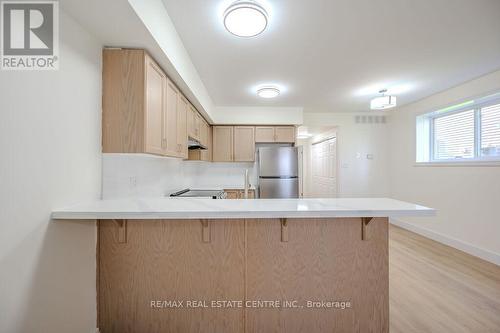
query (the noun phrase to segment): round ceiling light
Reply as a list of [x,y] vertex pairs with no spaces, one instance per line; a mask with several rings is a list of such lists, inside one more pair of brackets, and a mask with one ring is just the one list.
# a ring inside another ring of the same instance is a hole
[[263,98],[273,98],[277,97],[280,93],[280,91],[278,88],[274,87],[264,87],[257,90],[258,97],[259,96]]
[[371,100],[370,106],[372,110],[379,110],[388,109],[396,106],[397,105],[396,100],[396,96],[392,96],[386,95],[384,94],[388,91],[385,89],[378,92],[382,94],[382,95]]
[[224,11],[224,27],[231,33],[240,37],[252,37],[258,35],[264,31],[267,26],[268,20],[268,16],[266,10],[259,4],[253,1],[236,1]]

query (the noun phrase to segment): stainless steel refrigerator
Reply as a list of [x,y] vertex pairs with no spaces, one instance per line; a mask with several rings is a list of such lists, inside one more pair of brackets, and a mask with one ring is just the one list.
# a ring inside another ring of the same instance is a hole
[[259,147],[258,152],[259,174],[259,198],[299,198],[298,162],[298,150],[294,147]]

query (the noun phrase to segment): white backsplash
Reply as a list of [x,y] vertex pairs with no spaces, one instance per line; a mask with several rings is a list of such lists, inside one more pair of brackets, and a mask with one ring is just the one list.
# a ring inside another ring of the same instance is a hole
[[223,163],[217,162],[183,161],[179,159],[140,154],[103,154],[103,168],[102,193],[103,199],[130,197],[141,197],[162,196],[186,188],[211,188],[215,189],[232,188],[243,188],[244,180],[244,170],[249,169],[250,182],[254,187],[257,183],[257,172],[256,163]]

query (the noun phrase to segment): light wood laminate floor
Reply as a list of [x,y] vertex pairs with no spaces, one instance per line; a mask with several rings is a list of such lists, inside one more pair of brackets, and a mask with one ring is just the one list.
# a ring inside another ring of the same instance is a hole
[[427,332],[446,333],[470,332],[475,333],[500,332],[500,267],[395,226],[390,226],[389,233],[390,301],[390,333],[423,333]]

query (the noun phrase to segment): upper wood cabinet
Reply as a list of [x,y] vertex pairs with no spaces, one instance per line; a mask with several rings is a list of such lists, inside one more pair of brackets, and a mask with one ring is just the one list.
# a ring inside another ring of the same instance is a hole
[[251,126],[234,126],[234,142],[233,146],[234,152],[234,162],[250,162],[255,160],[255,127]]
[[203,119],[201,119],[200,126],[200,143],[207,148],[205,149],[199,149],[189,150],[189,160],[212,161],[212,127]]
[[202,145],[206,147],[208,144],[208,136],[209,126],[207,122],[200,116],[199,121],[199,141]]
[[256,126],[255,131],[255,142],[258,143],[265,143],[274,142],[275,132],[274,127],[270,126]]
[[255,142],[260,143],[295,143],[295,126],[257,126],[255,129]]
[[178,119],[178,99],[180,98],[180,94],[178,90],[173,83],[169,80],[167,80],[166,93],[166,103],[164,119],[163,126],[163,130],[165,134],[165,143],[164,145],[165,155],[170,156],[175,156],[180,157],[181,153],[179,146],[177,133],[178,131],[177,127]]
[[190,104],[189,103],[188,122],[188,136],[194,139],[199,141],[200,139],[200,131],[201,117],[196,109]]
[[293,126],[278,126],[276,127],[275,128],[275,142],[280,143],[295,143],[295,127]]
[[201,160],[206,161],[213,161],[213,133],[212,126],[208,125],[207,132],[208,136],[207,141],[207,146],[206,144],[207,149],[201,151]]
[[186,109],[179,101],[182,95],[176,86],[170,81],[162,70],[157,64],[144,50],[130,49],[104,49],[103,54],[103,77],[102,148],[104,153],[147,153],[175,157],[187,157],[187,140]]
[[[165,92],[167,84],[167,79],[161,70],[151,58],[146,56],[145,59],[145,100],[144,98],[145,127],[143,131],[145,134],[145,145],[144,150],[148,153],[163,155],[166,141],[164,135],[164,107],[166,99]],[[111,124],[107,123],[103,128],[109,129],[114,126]],[[138,136],[137,138],[129,138],[131,142],[141,140]],[[136,131],[134,134],[140,135]],[[118,145],[115,149],[119,149]],[[106,147],[112,149],[112,147]]]
[[213,161],[222,162],[233,162],[233,126],[213,126]]
[[255,128],[252,126],[213,126],[213,155],[212,157],[213,161],[222,162],[250,162],[255,160]]
[[189,103],[185,97],[180,93],[178,98],[177,113],[177,141],[179,152],[179,157],[186,159],[188,158],[188,151],[187,142],[188,140],[187,127],[188,105]]

